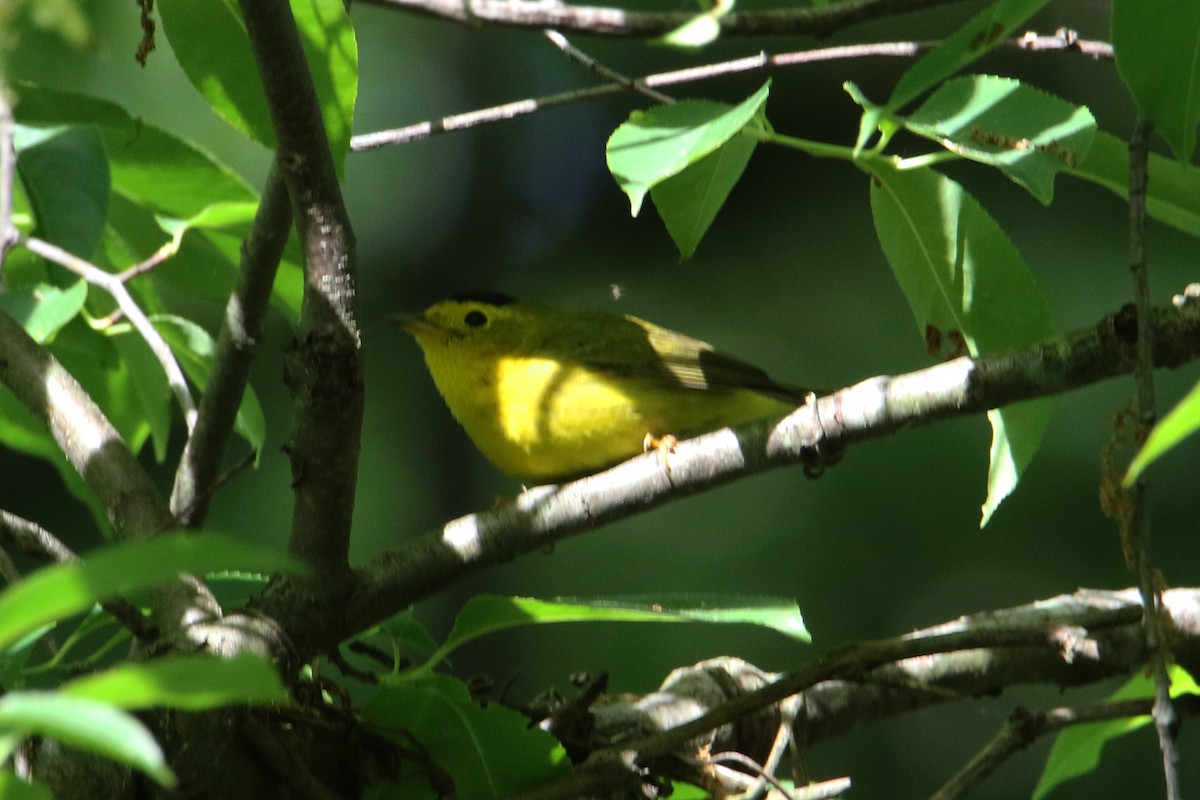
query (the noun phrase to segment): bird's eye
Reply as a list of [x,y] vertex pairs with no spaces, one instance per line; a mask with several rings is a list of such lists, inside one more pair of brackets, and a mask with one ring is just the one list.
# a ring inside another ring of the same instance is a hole
[[465,315],[464,320],[465,324],[473,328],[480,328],[487,324],[488,320],[487,316],[483,312],[476,310],[472,310]]

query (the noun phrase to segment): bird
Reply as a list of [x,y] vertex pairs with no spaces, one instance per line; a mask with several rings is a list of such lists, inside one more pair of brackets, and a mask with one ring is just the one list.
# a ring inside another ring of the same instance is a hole
[[389,318],[418,342],[435,385],[451,412],[483,455],[503,472],[528,485],[559,483],[591,474],[638,455],[654,444],[669,449],[677,440],[766,417],[783,416],[806,402],[811,390],[776,382],[764,370],[721,352],[705,342],[632,316],[598,309],[562,307],[520,300],[493,291],[459,293],[432,305],[417,315]]

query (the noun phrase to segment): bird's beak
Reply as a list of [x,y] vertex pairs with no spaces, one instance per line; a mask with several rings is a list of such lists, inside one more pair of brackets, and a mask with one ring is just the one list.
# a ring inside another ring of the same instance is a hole
[[388,322],[399,327],[407,333],[414,336],[421,334],[428,334],[434,332],[437,328],[418,316],[409,314],[397,314],[387,318]]

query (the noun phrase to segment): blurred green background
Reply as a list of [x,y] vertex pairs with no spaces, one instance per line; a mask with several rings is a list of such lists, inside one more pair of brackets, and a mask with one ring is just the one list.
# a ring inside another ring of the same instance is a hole
[[[603,142],[642,98],[628,96],[576,105],[409,145],[349,156],[344,191],[358,237],[359,286],[368,390],[353,556],[356,562],[519,489],[478,455],[438,398],[415,345],[383,321],[390,312],[415,311],[453,291],[484,287],[551,302],[621,310],[697,336],[761,365],[782,380],[834,387],[930,364],[921,336],[874,240],[865,176],[846,164],[761,148],[693,260],[682,264],[651,207],[636,220],[604,166]],[[850,449],[843,462],[812,482],[796,468],[767,474],[642,515],[465,580],[418,607],[418,617],[442,636],[465,599],[481,591],[541,596],[681,592],[752,593],[796,597],[815,639],[809,648],[757,629],[611,625],[552,627],[493,636],[459,653],[453,666],[460,675],[486,674],[523,700],[581,670],[610,670],[613,691],[649,691],[674,667],[723,653],[778,671],[844,642],[903,633],[965,613],[1020,604],[1084,586],[1115,589],[1129,584],[1114,526],[1098,509],[1099,456],[1115,414],[1131,399],[1132,380],[1119,380],[1065,395],[1025,481],[985,531],[978,530],[990,433],[984,418],[951,421]],[[363,6],[353,9],[362,70],[355,132],[363,133],[595,83],[536,32],[478,29]],[[201,143],[260,187],[271,156],[213,116],[175,63],[162,33],[146,70],[133,63],[140,34],[135,4],[85,3],[93,37],[77,49],[48,34],[26,33],[8,57],[9,76],[107,97],[160,126]],[[1050,208],[981,166],[951,168],[1010,234],[1041,281],[1063,330],[1090,325],[1131,298],[1125,207],[1114,195],[1062,177]],[[820,746],[807,759],[814,778],[852,774],[858,797],[926,795],[984,743],[1019,702],[1041,707],[1104,696],[1106,686],[1067,694],[1043,687],[908,716]],[[260,352],[254,383],[267,413],[270,439],[260,467],[223,489],[210,517],[211,526],[284,547],[292,514],[288,462],[279,449],[290,430],[290,403],[280,377],[289,331],[276,317]],[[848,145],[857,130],[857,109],[840,86],[851,79],[873,100],[883,100],[908,62],[873,58],[776,71],[767,115],[780,132]],[[726,41],[695,55],[629,42],[575,37],[575,44],[629,76],[744,55],[850,42],[937,38],[983,5],[968,4],[855,27],[822,43],[805,37]],[[1091,108],[1105,131],[1127,137],[1134,112],[1113,65],[1077,55],[998,52],[974,69],[1013,76]],[[1171,585],[1200,584],[1200,560],[1195,558],[1195,442],[1153,469],[1154,553]],[[42,522],[83,550],[99,542],[85,509],[62,503],[61,484],[52,469],[5,452],[0,460],[0,506]],[[1161,796],[1155,739],[1149,729],[1111,747],[1098,775],[1055,796]],[[1162,303],[1196,277],[1194,240],[1153,224],[1150,245],[1154,298]],[[1027,27],[1046,34],[1065,24],[1085,38],[1107,38],[1107,2],[1055,2]],[[977,792],[978,798],[1020,796],[1033,787],[1048,741],[1017,757]],[[763,73],[671,89],[675,95],[737,101],[762,84]],[[1161,376],[1160,403],[1168,408],[1197,377],[1195,368]],[[196,310],[215,332],[219,308]],[[1196,735],[1185,727],[1182,752],[1195,752]],[[1193,759],[1183,767],[1192,786],[1200,774]]]

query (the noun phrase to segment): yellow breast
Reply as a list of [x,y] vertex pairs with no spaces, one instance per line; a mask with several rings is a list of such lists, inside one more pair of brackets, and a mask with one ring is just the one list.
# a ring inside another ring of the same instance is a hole
[[731,389],[699,390],[660,385],[649,381],[617,378],[577,365],[544,358],[501,357],[473,375],[464,375],[458,360],[427,358],[431,373],[449,408],[484,455],[506,473],[530,483],[556,482],[594,472],[640,453],[647,433],[657,437],[671,434],[682,438],[721,427],[787,411],[790,405],[751,391]]

